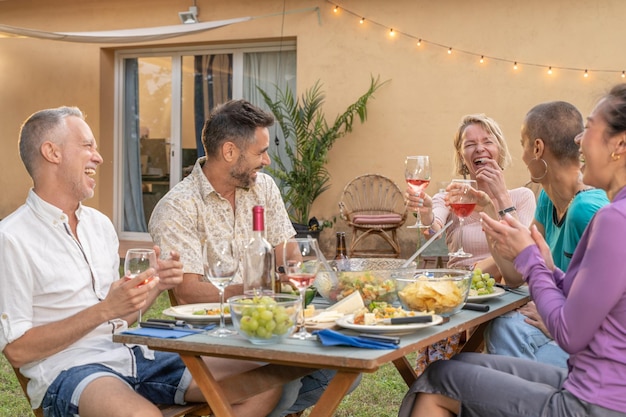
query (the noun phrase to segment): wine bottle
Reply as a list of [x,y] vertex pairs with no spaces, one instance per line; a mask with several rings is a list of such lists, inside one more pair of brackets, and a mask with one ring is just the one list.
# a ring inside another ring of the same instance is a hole
[[244,270],[244,277],[243,284],[244,294],[254,295],[273,294],[275,285],[274,258],[272,247],[265,238],[264,215],[264,206],[254,206],[252,210],[253,216],[253,232],[252,237],[246,246],[246,251]]
[[336,267],[338,271],[346,271],[350,270],[349,259],[347,255],[345,237],[345,232],[336,232],[336,254],[334,259]]

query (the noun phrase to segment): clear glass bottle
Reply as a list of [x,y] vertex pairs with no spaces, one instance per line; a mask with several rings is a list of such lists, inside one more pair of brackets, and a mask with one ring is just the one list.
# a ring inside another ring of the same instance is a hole
[[334,258],[336,267],[338,271],[347,271],[350,269],[349,260],[347,254],[345,236],[345,232],[336,232],[336,253]]
[[243,284],[244,294],[254,295],[269,294],[273,294],[275,285],[274,258],[274,254],[271,246],[265,238],[264,215],[264,206],[254,206],[252,210],[253,216],[253,233],[251,239],[246,246]]

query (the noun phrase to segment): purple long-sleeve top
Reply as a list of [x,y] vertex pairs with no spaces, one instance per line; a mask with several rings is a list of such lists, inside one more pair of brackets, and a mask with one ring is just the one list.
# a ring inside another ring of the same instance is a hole
[[548,329],[560,347],[570,354],[568,378],[562,386],[580,399],[613,410],[624,412],[626,406],[626,187],[615,196],[611,203],[598,211],[587,227],[577,247],[566,274],[558,269],[551,271],[547,268],[536,244],[525,248],[515,259],[515,266],[529,284],[531,295]]

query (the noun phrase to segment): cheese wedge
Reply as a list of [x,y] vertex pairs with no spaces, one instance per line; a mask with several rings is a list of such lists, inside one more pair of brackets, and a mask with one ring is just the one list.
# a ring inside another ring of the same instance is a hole
[[336,303],[327,309],[327,311],[334,311],[339,312],[345,314],[351,314],[360,309],[364,308],[365,306],[363,299],[361,295],[357,290],[345,298]]
[[365,307],[364,302],[359,292],[357,291],[323,311],[313,317],[307,318],[307,322],[322,323],[334,322],[345,315],[353,313]]

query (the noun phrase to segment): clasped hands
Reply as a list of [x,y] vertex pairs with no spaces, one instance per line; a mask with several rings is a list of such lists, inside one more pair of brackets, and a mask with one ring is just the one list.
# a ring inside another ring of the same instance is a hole
[[482,228],[492,245],[492,250],[497,251],[499,255],[508,260],[512,261],[526,248],[531,245],[537,245],[546,265],[550,270],[554,270],[555,267],[549,247],[543,236],[534,224],[529,229],[518,220],[508,213],[500,220],[496,220],[484,213],[480,213]]

